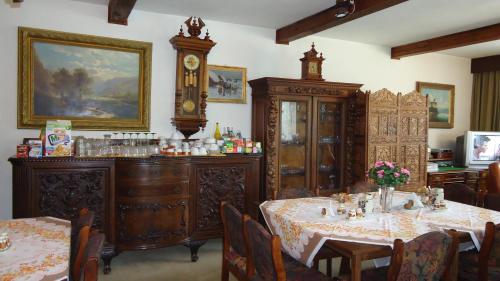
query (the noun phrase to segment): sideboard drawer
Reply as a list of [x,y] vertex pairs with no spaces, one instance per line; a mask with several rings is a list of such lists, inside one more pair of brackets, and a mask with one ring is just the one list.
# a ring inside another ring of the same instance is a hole
[[172,180],[176,181],[180,178],[187,178],[189,175],[189,168],[188,164],[167,164],[160,160],[148,163],[134,162],[130,162],[118,163],[116,168],[117,178],[125,180],[132,179],[138,182],[146,182],[148,183],[153,180],[172,181]]
[[189,181],[187,180],[180,181],[174,182],[167,182],[159,180],[140,181],[132,180],[117,179],[117,186],[116,188],[118,196],[123,197],[131,197],[154,196],[188,196],[189,188]]

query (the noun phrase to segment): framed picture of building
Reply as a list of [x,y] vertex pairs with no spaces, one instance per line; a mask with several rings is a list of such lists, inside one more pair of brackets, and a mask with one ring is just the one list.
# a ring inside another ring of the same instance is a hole
[[424,95],[428,96],[429,102],[429,128],[454,128],[454,108],[455,86],[453,85],[433,83],[421,82],[417,82],[417,91]]
[[46,120],[71,120],[74,129],[91,130],[129,130],[144,131],[149,129],[150,106],[151,53],[152,47],[151,43],[36,29],[23,27],[19,27],[18,34],[19,38],[18,109],[18,128],[35,128],[45,126]]
[[237,103],[246,104],[246,86],[247,82],[246,75],[246,68],[238,67],[233,67],[212,65],[208,65],[207,77],[208,81],[207,98],[208,102]]

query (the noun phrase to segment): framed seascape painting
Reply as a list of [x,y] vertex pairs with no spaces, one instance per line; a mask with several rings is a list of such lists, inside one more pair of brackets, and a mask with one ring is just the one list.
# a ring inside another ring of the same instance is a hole
[[19,66],[18,81],[18,128],[35,128],[45,126],[46,120],[71,120],[74,129],[91,130],[128,130],[145,131],[149,129],[151,58],[152,47],[151,43],[85,35],[29,28],[19,26],[18,35],[18,62]]
[[417,82],[417,91],[424,95],[428,96],[429,102],[429,128],[454,128],[454,108],[455,86],[453,85],[442,84],[421,82]]
[[207,92],[207,101],[210,102],[233,103],[239,103],[246,104],[246,68],[221,66],[213,65],[208,65],[207,78],[208,79],[207,83],[208,87]]

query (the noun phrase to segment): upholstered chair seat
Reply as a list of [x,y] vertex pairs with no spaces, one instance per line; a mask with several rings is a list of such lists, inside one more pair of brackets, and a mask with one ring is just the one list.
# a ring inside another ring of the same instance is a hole
[[[393,254],[391,260],[391,264],[387,267],[373,268],[362,272],[362,280],[371,281],[417,281],[421,280],[432,281],[446,280],[450,273],[451,263],[455,256],[458,246],[458,236],[455,231],[450,231],[450,235],[444,232],[435,231],[424,234],[404,244],[399,238],[394,241]],[[334,279],[338,281],[345,280],[349,280],[348,276]]]

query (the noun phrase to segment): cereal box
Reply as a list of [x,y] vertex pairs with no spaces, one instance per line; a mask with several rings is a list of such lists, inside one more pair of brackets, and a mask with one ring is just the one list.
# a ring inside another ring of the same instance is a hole
[[45,152],[45,156],[71,156],[71,129],[72,131],[71,121],[67,120],[48,120],[46,124],[46,133]]

